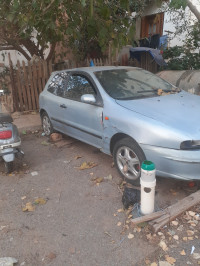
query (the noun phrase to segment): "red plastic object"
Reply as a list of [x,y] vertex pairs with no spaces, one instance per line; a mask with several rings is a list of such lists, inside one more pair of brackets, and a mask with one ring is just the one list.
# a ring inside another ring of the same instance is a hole
[[192,181],[188,183],[188,187],[193,188],[195,185],[196,184]]
[[0,139],[8,139],[12,137],[12,131],[10,130],[6,130],[8,131],[0,131]]

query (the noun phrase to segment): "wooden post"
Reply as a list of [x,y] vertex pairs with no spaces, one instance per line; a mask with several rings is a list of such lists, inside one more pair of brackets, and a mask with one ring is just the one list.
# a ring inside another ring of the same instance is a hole
[[18,95],[19,99],[20,107],[19,106],[20,111],[24,111],[24,106],[22,94],[21,81],[21,72],[19,60],[17,62],[17,68],[18,66],[17,73],[17,81],[18,91]]
[[31,91],[32,105],[34,111],[36,109],[35,98],[34,86],[33,82],[32,69],[30,61],[28,63],[29,77],[29,82],[31,89]]
[[12,92],[13,106],[14,111],[19,111],[18,98],[17,94],[17,90],[16,85],[14,79],[14,75],[13,64],[11,60],[10,53],[8,53],[9,64],[10,72],[10,77]]
[[24,61],[22,61],[24,75],[25,85],[27,97],[28,103],[28,110],[32,110],[31,96],[30,91],[30,86],[28,78],[27,69],[27,68]]

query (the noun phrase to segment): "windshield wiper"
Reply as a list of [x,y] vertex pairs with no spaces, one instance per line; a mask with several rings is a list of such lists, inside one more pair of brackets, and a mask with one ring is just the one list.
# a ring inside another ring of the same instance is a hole
[[137,91],[137,93],[144,93],[153,92],[157,93],[158,89],[154,90],[156,89],[152,90],[148,90],[142,91]]

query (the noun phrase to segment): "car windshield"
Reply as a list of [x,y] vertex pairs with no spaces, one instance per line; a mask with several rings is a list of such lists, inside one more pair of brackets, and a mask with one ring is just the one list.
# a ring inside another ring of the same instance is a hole
[[181,90],[170,84],[159,77],[147,71],[140,69],[134,68],[136,69],[125,68],[127,69],[115,69],[99,71],[95,72],[97,78],[101,84],[104,89],[112,98],[122,100],[126,100],[150,97],[161,96],[168,95],[166,94],[176,93]]

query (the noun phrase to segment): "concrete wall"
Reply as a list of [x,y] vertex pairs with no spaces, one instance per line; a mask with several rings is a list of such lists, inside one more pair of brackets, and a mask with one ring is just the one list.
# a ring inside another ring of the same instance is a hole
[[200,70],[193,70],[181,71],[177,71],[167,70],[169,71],[164,71],[157,73],[157,75],[174,85],[184,90],[194,94],[200,95]]

